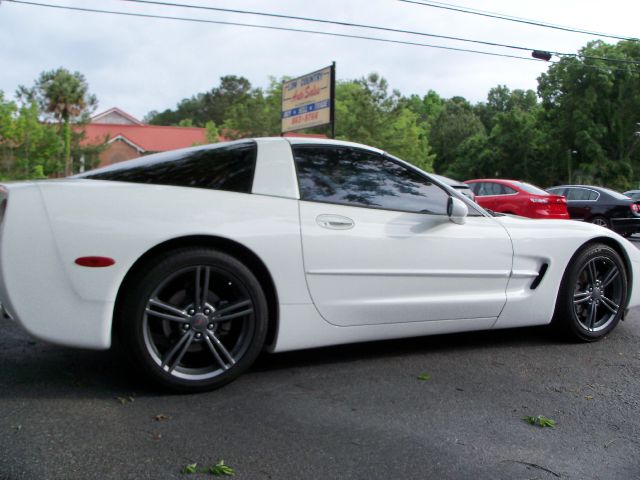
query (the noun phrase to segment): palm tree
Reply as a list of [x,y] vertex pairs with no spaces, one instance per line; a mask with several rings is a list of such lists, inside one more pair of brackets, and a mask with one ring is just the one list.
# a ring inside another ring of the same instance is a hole
[[43,112],[51,114],[62,127],[64,146],[64,176],[72,174],[71,153],[71,121],[78,119],[91,113],[97,107],[97,100],[95,95],[90,94],[88,84],[84,76],[78,72],[73,73],[61,67],[56,70],[42,72],[36,81],[33,93],[37,99]]

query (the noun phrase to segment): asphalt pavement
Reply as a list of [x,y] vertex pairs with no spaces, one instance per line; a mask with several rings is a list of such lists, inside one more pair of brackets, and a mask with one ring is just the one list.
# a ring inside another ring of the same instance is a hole
[[[593,344],[568,343],[552,336],[544,327],[428,337],[345,346],[263,356],[249,373],[218,391],[194,395],[167,394],[141,381],[124,359],[114,353],[76,350],[33,341],[9,320],[0,320],[0,480],[39,479],[184,479],[215,478],[208,473],[182,474],[183,467],[197,462],[197,469],[212,466],[222,460],[235,471],[236,479],[625,479],[640,479],[640,309],[635,309],[608,338]],[[555,428],[531,425],[522,418],[541,415],[554,420]]]

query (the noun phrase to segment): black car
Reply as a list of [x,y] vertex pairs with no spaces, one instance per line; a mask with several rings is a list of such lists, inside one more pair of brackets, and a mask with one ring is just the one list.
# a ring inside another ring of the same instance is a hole
[[553,194],[564,195],[567,201],[567,207],[571,219],[586,221],[609,228],[623,235],[628,236],[640,232],[640,203],[633,200],[627,196],[613,190],[601,187],[577,185],[565,185],[548,188],[546,191]]

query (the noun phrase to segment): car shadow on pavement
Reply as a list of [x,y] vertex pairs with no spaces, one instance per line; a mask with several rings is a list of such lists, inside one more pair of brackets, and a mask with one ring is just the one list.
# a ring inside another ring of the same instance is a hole
[[256,371],[274,370],[322,364],[344,363],[366,359],[416,355],[428,353],[447,352],[452,353],[471,350],[498,350],[502,348],[519,348],[570,343],[558,337],[549,327],[529,327],[489,331],[481,331],[425,336],[351,344],[272,354],[264,354],[251,370]]
[[[169,391],[159,388],[144,379],[131,364],[127,355],[116,349],[105,351],[80,350],[52,345],[31,338],[12,322],[2,321],[0,326],[7,334],[0,342],[0,392],[0,398],[21,396],[27,398],[43,396],[54,397],[94,398],[103,396],[109,392],[134,392],[138,395],[151,396],[172,395]],[[286,369],[353,362],[376,358],[380,359],[442,353],[452,353],[470,351],[486,351],[495,353],[501,349],[518,349],[566,343],[551,334],[548,328],[534,327],[504,330],[471,332],[344,345],[275,354],[263,354],[249,372],[277,371]]]

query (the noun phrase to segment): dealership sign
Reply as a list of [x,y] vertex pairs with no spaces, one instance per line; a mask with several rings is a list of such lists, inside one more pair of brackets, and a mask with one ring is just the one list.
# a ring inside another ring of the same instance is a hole
[[283,83],[282,94],[281,131],[286,132],[333,123],[332,107],[333,103],[334,78],[333,65],[323,69]]

